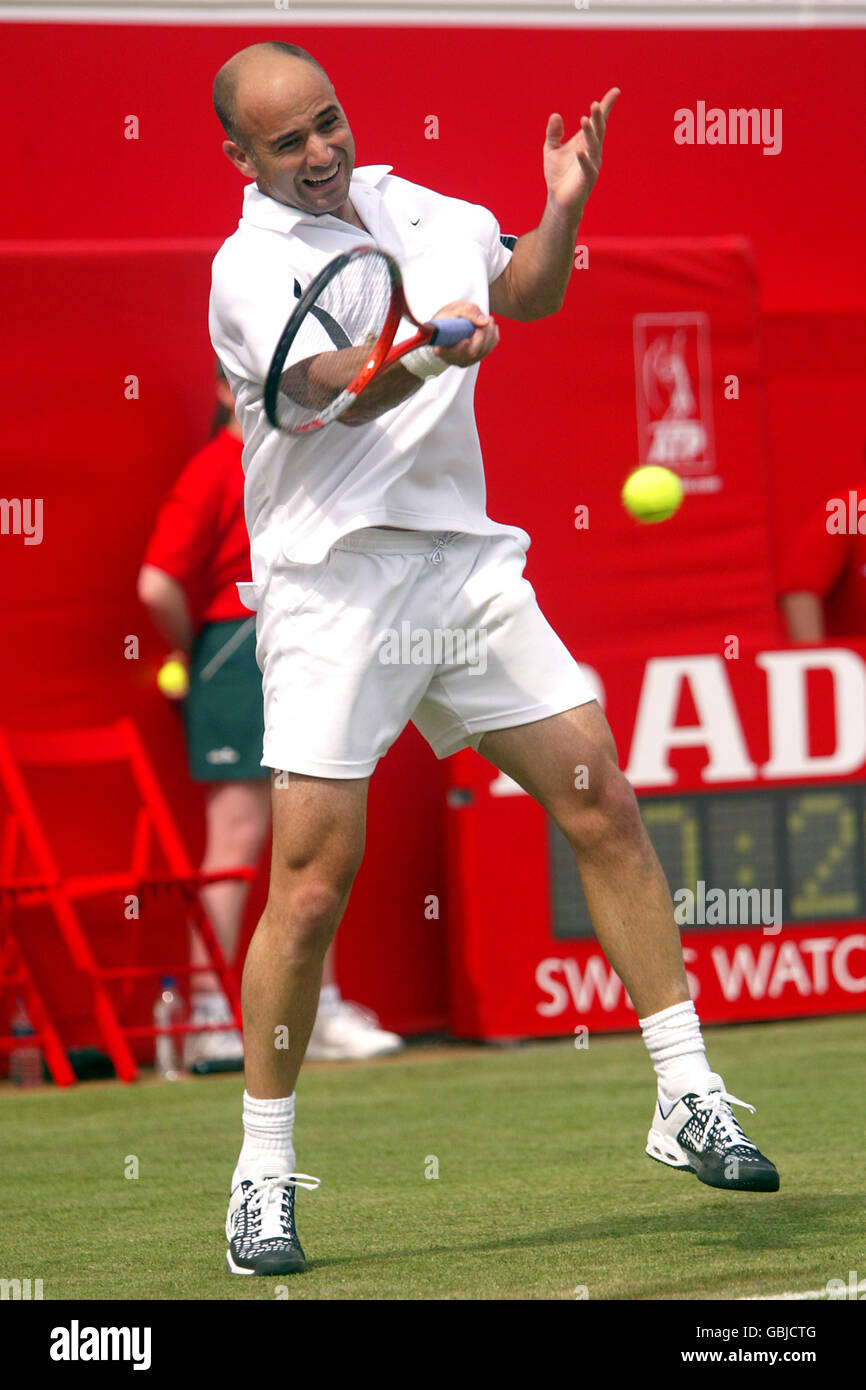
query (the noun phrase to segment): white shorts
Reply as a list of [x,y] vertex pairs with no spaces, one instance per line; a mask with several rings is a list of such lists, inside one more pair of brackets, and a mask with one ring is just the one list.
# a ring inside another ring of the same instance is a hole
[[527,555],[511,534],[488,536],[365,528],[340,539],[318,565],[279,564],[258,599],[256,656],[263,678],[265,729],[262,766],[330,778],[365,778],[411,720],[441,760],[468,745],[476,749],[484,733],[536,721],[593,700],[596,695],[578,665],[543,616],[530,583],[522,577]]

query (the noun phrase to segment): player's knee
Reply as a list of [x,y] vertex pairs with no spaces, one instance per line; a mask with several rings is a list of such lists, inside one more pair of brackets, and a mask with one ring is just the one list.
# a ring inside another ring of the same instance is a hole
[[295,959],[310,959],[324,954],[335,933],[351,882],[351,877],[308,873],[300,876],[287,888],[282,891],[271,890],[266,908],[266,914],[272,933],[276,935],[281,948]]
[[621,844],[630,840],[642,843],[644,832],[636,797],[631,785],[616,764],[606,762],[595,769],[595,777],[591,771],[585,787],[575,789],[566,807],[557,818],[558,824],[576,851],[592,852],[614,842]]

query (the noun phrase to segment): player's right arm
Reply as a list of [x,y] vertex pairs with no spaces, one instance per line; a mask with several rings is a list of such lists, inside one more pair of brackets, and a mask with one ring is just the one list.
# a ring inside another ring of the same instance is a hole
[[[363,368],[368,350],[359,346],[316,354],[288,367],[281,377],[281,390],[300,404],[313,408],[326,405],[348,386]],[[366,425],[416,393],[423,383],[422,378],[407,370],[400,360],[387,368],[364,389],[363,399],[342,414],[337,422],[350,426]],[[478,362],[495,348],[499,340],[498,326],[476,305],[461,300],[444,306],[432,317],[437,318],[465,317],[476,325],[476,332],[453,347],[432,349],[446,364],[465,368]]]

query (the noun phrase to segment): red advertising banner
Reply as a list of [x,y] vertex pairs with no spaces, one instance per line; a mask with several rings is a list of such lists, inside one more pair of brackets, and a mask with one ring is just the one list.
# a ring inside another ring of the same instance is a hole
[[[832,646],[745,652],[729,659],[717,653],[599,662],[596,673],[627,776],[637,791],[645,822],[670,883],[694,997],[706,1022],[866,1010],[866,642]],[[571,848],[543,810],[516,785],[470,751],[455,759],[448,798],[452,1025],[458,1036],[500,1037],[562,1034],[581,1024],[603,1031],[635,1026],[635,1013],[594,938]]]
[[[866,1010],[866,931],[862,923],[854,930],[848,923],[833,931],[823,927],[786,927],[784,937],[768,938],[755,929],[732,929],[726,932],[683,933],[683,949],[691,992],[703,1022],[714,1023]],[[537,990],[536,1015],[548,1025],[533,1031],[562,1033],[582,1023],[598,1031],[626,1029],[635,1025],[635,1013],[624,988],[596,945],[581,943],[570,948],[568,955],[543,957],[534,976]]]
[[[499,349],[501,370],[480,376],[478,393],[492,517],[526,526],[532,538],[526,573],[550,622],[576,656],[720,650],[727,635],[769,647],[778,637],[770,559],[771,508],[754,263],[748,243],[735,237],[664,241],[588,238],[588,265],[574,271],[567,310],[541,324],[512,324]],[[620,494],[625,479],[638,465],[662,462],[680,475],[686,496],[680,511],[662,525],[638,525],[623,509]],[[522,401],[549,404],[551,412],[514,410],[517,383]],[[492,422],[510,421],[509,428],[490,435]]]

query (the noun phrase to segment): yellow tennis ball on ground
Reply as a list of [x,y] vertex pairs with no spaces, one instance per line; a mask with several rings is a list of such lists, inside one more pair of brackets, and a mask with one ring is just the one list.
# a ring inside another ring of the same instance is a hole
[[671,470],[662,466],[651,465],[638,468],[626,480],[621,495],[626,510],[637,520],[644,523],[653,523],[667,520],[678,510],[683,498],[683,487],[679,476]]
[[163,694],[171,698],[181,698],[187,694],[189,687],[189,680],[187,671],[183,663],[177,660],[166,660],[158,671],[157,683],[160,690]]

